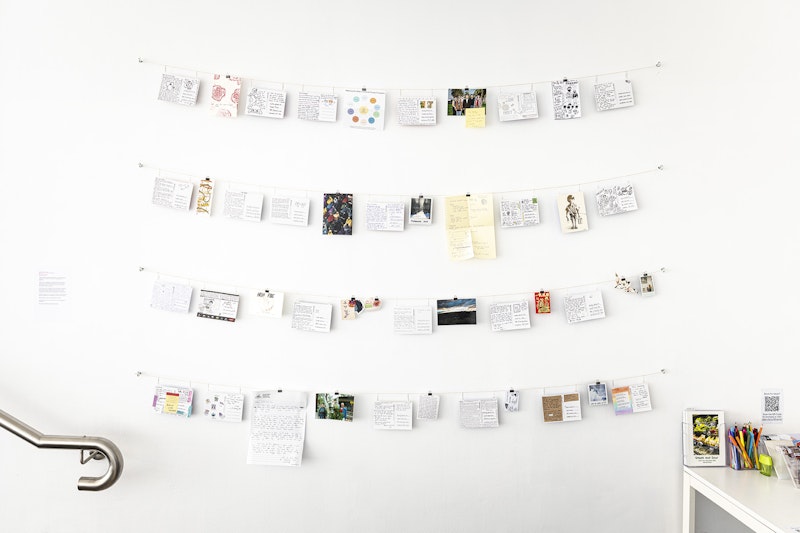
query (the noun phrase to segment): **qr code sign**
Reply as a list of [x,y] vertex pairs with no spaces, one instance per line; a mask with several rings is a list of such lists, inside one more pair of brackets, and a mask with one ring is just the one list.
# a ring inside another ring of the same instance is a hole
[[780,412],[780,395],[768,395],[764,394],[764,412]]

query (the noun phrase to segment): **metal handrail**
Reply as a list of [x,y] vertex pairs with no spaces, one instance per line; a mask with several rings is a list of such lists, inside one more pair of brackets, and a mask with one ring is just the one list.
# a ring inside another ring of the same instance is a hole
[[[0,427],[5,429],[39,448],[76,449],[81,451],[81,463],[85,464],[91,458],[108,460],[108,470],[104,475],[97,477],[80,477],[77,484],[78,490],[99,491],[111,487],[119,478],[122,472],[124,463],[122,455],[119,449],[112,441],[101,437],[45,435],[0,409]],[[90,452],[88,456],[84,461],[83,452]]]

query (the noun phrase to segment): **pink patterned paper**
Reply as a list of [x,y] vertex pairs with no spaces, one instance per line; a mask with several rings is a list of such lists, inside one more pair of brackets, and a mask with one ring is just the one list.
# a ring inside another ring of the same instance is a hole
[[211,99],[210,110],[212,115],[224,117],[236,117],[238,113],[238,106],[241,83],[241,78],[233,76],[214,74],[211,91]]

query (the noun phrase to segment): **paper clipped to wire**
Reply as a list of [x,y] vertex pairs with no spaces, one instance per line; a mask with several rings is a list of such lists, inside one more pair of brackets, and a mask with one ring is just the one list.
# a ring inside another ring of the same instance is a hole
[[286,98],[286,92],[278,90],[253,86],[249,89],[245,110],[246,115],[280,119],[284,118]]
[[429,394],[425,395],[420,395],[418,399],[417,420],[437,420],[439,411],[440,395]]
[[543,416],[544,422],[561,422],[578,421],[582,419],[579,393],[567,393],[569,394],[546,395],[542,396],[542,400]]
[[226,217],[252,222],[260,222],[262,214],[264,199],[264,194],[256,192],[232,190],[228,189],[225,194],[224,213]]
[[538,200],[535,196],[531,198],[525,198],[518,200],[501,200],[500,205],[500,209],[501,227],[505,228],[530,226],[539,224],[539,209]]
[[352,128],[375,130],[383,130],[384,125],[385,107],[385,94],[381,92],[374,92],[351,90],[346,90],[345,93],[346,110],[348,123]]
[[175,415],[182,417],[190,417],[192,412],[193,389],[179,386],[163,385],[157,385],[155,388],[152,403],[152,407],[156,413]]
[[499,119],[501,122],[528,119],[534,119],[539,117],[537,101],[535,92],[501,93],[498,97],[498,107]]
[[368,231],[403,231],[405,218],[405,205],[401,202],[367,202],[366,207],[366,223]]
[[254,395],[250,420],[250,434],[246,464],[274,466],[301,466],[305,436],[307,397],[306,392],[257,391]]
[[430,305],[408,305],[398,304],[394,309],[393,319],[395,333],[409,335],[423,335],[432,334],[433,314]]
[[152,204],[160,206],[180,210],[188,210],[190,206],[193,192],[193,184],[190,182],[168,178],[156,177],[154,181],[154,185],[152,199]]
[[270,203],[269,221],[273,223],[298,226],[307,226],[308,224],[310,201],[307,197],[272,196]]
[[436,98],[432,97],[399,97],[397,107],[398,121],[400,125],[415,126],[436,125]]
[[489,398],[487,399],[474,399],[462,400],[459,402],[460,410],[460,418],[461,426],[465,428],[494,428],[499,427],[498,408],[498,402],[497,398]]
[[242,422],[244,403],[244,394],[237,392],[209,392],[204,400],[203,411],[204,418],[211,421],[228,422]]
[[189,311],[193,289],[190,285],[178,284],[166,281],[156,280],[153,285],[153,289],[151,299],[151,307],[160,310],[181,313],[188,313]]
[[213,74],[211,93],[210,113],[214,116],[223,117],[237,117],[238,113],[238,108],[241,86],[241,78],[228,75]]
[[605,312],[603,298],[600,289],[593,290],[579,293],[569,294],[564,298],[564,305],[566,317],[569,324],[572,324],[592,320],[605,318]]
[[337,118],[338,99],[336,95],[331,93],[314,93],[302,91],[298,95],[298,100],[297,117],[302,120],[326,122],[335,122]]
[[647,383],[643,383],[612,388],[611,394],[615,415],[621,415],[644,412],[652,410],[649,389]]
[[332,304],[306,302],[298,301],[293,305],[292,324],[292,328],[303,331],[318,332],[329,333],[332,315]]
[[485,259],[495,259],[496,253],[493,202],[492,194],[482,194],[453,196],[445,198],[445,213],[447,237],[450,258],[454,260],[463,260],[472,258]]
[[634,100],[632,84],[630,80],[622,79],[594,84],[594,92],[596,111],[603,111],[634,106]]
[[579,80],[562,79],[564,80],[551,82],[552,95],[554,112],[554,119],[559,120],[577,119],[581,117],[581,110],[579,84]]
[[531,327],[529,308],[528,301],[524,300],[501,303],[495,303],[491,305],[489,310],[491,329],[492,332],[496,332],[523,329],[527,329]]
[[377,401],[374,403],[373,416],[374,429],[395,430],[412,430],[413,410],[411,401]]
[[188,106],[194,106],[197,100],[200,84],[197,78],[176,75],[168,73],[163,73],[159,90],[158,100]]

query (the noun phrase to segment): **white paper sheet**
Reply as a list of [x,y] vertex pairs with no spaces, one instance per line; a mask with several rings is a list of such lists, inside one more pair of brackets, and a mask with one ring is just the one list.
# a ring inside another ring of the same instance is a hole
[[248,93],[247,101],[245,111],[246,115],[273,118],[284,118],[286,98],[286,92],[273,89],[257,87],[251,87]]
[[633,187],[630,183],[618,185],[612,185],[598,188],[595,197],[600,216],[608,216],[633,211],[638,209],[637,203]]
[[193,192],[193,184],[189,182],[166,178],[156,177],[154,183],[152,202],[155,205],[181,210],[188,210],[190,206]]
[[309,198],[278,196],[273,196],[270,202],[269,220],[274,223],[299,226],[307,226],[308,224],[310,202]]
[[419,396],[418,402],[417,417],[418,420],[437,420],[439,411],[440,396],[431,394]]
[[152,406],[155,412],[163,414],[178,415],[176,416],[187,417],[191,416],[193,395],[193,389],[185,387],[166,385],[156,385],[154,392]]
[[567,295],[564,300],[565,311],[568,323],[571,324],[591,320],[605,318],[605,312],[601,289],[596,289],[591,291]]
[[783,389],[762,389],[761,408],[761,412],[762,423],[783,423]]
[[312,93],[301,91],[298,96],[298,108],[297,115],[299,119],[312,121],[331,122],[336,122],[338,98],[333,94],[324,94]]
[[640,384],[634,384],[629,386],[633,412],[636,413],[648,411],[652,410],[649,387],[645,382]]
[[400,334],[407,334],[411,335],[428,334],[432,334],[433,313],[430,306],[411,306],[399,305],[394,308],[394,332]]
[[459,402],[460,408],[460,421],[463,428],[495,428],[499,426],[498,409],[498,401],[496,397],[489,399],[462,400]]
[[253,222],[260,222],[263,207],[264,195],[260,193],[254,192],[227,190],[225,196],[224,211],[224,215],[228,217]]
[[519,392],[514,390],[508,390],[506,394],[504,405],[505,411],[510,412],[515,412],[519,411]]
[[398,121],[400,125],[436,125],[436,99],[433,97],[399,97],[397,111],[398,115]]
[[257,314],[271,318],[279,318],[282,316],[282,312],[284,299],[284,293],[271,291],[262,291],[256,293],[257,306]]
[[529,306],[528,301],[522,300],[514,302],[491,304],[489,311],[490,317],[491,331],[496,332],[531,328]]
[[501,93],[498,97],[498,109],[500,121],[512,121],[526,119],[534,119],[539,117],[536,96],[536,92]]
[[212,202],[215,182],[209,178],[205,178],[200,181],[195,204],[195,212],[197,215],[210,216]]
[[66,273],[41,270],[37,272],[37,283],[38,295],[37,302],[39,308],[45,308],[54,310],[58,310],[66,308],[69,302],[68,281],[68,277]]
[[304,392],[257,391],[254,395],[250,424],[250,435],[247,458],[247,464],[278,466],[301,466],[305,435],[307,396]]
[[505,228],[530,226],[539,224],[539,207],[537,198],[526,198],[519,200],[502,200],[500,204],[500,209],[501,227]]
[[595,84],[594,89],[595,102],[597,111],[601,111],[629,107],[634,105],[634,100],[631,80],[616,80],[613,81]]
[[243,416],[244,394],[240,393],[226,392],[211,392],[209,391],[206,396],[203,407],[203,414],[205,419],[213,421],[228,422],[241,422]]
[[231,322],[235,322],[238,310],[239,302],[239,295],[207,290],[200,290],[200,301],[198,305],[197,317],[206,318]]
[[295,302],[293,309],[292,322],[292,328],[303,331],[322,332],[326,333],[330,331],[330,327],[332,315],[332,305],[323,303]]
[[366,205],[366,221],[367,229],[371,231],[404,231],[405,210],[403,202],[368,202]]
[[412,412],[412,402],[408,401],[376,401],[374,405],[373,415],[374,425],[374,429],[399,430],[411,430],[413,417]]
[[410,207],[408,220],[410,225],[430,225],[432,222],[432,199],[420,196],[417,198],[411,198],[410,203]]
[[160,280],[154,282],[151,300],[151,308],[173,312],[188,313],[189,311],[193,289],[190,285],[178,284]]
[[194,106],[197,100],[199,88],[199,80],[194,78],[165,73],[162,76],[161,84],[159,91],[158,100],[188,106]]
[[213,116],[224,117],[236,117],[238,114],[238,108],[241,86],[241,80],[239,77],[224,75],[214,74],[211,89],[211,95],[210,112]]
[[346,90],[345,102],[346,118],[350,127],[361,129],[378,130],[383,130],[384,126],[385,110],[385,94],[380,92],[351,90]]
[[551,82],[554,113],[554,118],[557,120],[576,119],[581,117],[581,111],[579,89],[579,84],[578,80],[564,80]]

